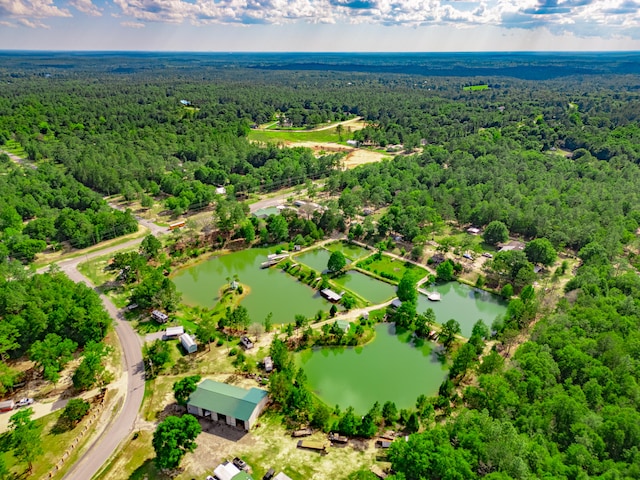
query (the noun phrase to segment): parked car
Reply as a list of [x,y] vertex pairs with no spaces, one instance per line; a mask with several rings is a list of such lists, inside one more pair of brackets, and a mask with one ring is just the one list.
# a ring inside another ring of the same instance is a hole
[[465,253],[464,252],[463,257],[469,260],[473,260],[473,258],[471,254]]
[[493,258],[493,255],[490,253],[486,252],[482,254],[484,257],[489,258]]
[[209,475],[208,475],[205,480],[215,480],[215,478],[213,476]]
[[23,398],[18,401],[15,403],[16,408],[26,406],[31,405],[34,403],[34,399],[32,398]]
[[232,462],[238,469],[242,470],[246,470],[247,468],[247,464],[241,459],[237,457],[235,457],[232,461]]

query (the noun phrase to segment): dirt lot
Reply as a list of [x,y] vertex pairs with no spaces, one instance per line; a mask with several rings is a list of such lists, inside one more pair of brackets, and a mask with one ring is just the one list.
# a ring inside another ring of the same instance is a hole
[[[269,468],[273,468],[277,471],[283,471],[294,480],[320,480],[345,478],[348,472],[361,468],[367,468],[374,463],[378,452],[373,446],[373,441],[367,442],[368,448],[364,451],[357,451],[351,444],[343,447],[331,447],[327,455],[322,455],[316,452],[296,448],[298,439],[291,438],[281,425],[282,419],[272,414],[266,414],[261,417],[259,426],[249,434],[243,434],[234,428],[217,423],[202,421],[203,431],[198,438],[198,447],[193,454],[187,456],[183,462],[185,473],[177,478],[184,479],[207,475],[220,463],[238,456],[244,459],[252,469],[253,477],[260,479]],[[321,441],[326,441],[326,435],[317,433],[307,439]]]
[[370,150],[350,147],[335,143],[301,142],[287,142],[287,146],[300,146],[310,148],[316,153],[325,152],[346,152],[347,154],[343,162],[345,169],[353,169],[359,165],[378,162],[384,159],[392,158],[395,154],[387,153],[382,153]]

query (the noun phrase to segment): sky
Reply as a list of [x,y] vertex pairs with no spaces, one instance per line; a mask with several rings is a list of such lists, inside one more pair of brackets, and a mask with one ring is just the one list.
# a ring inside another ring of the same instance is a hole
[[271,51],[304,52],[374,51],[379,52],[572,51],[640,50],[640,0],[482,0],[478,1],[432,0],[0,0],[0,50],[91,50],[253,52]]

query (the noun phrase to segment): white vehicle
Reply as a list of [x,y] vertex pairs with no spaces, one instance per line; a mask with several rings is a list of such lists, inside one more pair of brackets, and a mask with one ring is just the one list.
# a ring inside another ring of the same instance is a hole
[[18,401],[15,403],[16,408],[30,405],[34,403],[34,399],[32,398],[23,398]]

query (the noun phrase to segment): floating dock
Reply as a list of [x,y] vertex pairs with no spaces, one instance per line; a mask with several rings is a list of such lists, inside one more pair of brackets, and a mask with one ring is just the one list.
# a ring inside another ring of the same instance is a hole
[[438,292],[430,292],[420,288],[418,288],[419,293],[423,294],[424,295],[431,301],[441,301],[441,294]]

